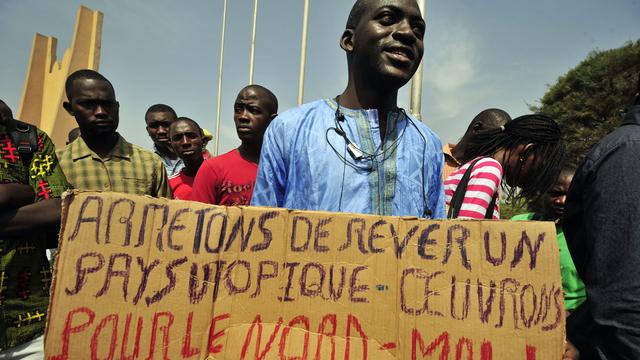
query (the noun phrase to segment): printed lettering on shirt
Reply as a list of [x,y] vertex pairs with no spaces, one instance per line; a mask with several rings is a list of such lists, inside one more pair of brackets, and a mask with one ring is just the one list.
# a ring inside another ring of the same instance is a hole
[[235,184],[227,180],[222,183],[220,189],[219,193],[224,196],[225,194],[231,198],[231,206],[242,205],[248,205],[250,201],[244,192],[252,190],[253,183],[239,184]]

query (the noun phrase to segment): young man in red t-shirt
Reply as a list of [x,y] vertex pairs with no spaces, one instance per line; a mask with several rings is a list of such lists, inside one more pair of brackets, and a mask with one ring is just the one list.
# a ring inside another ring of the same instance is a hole
[[180,117],[169,126],[169,137],[170,145],[173,150],[184,163],[184,168],[176,175],[169,178],[169,182],[173,195],[174,199],[187,200],[191,199],[192,188],[196,174],[204,161],[202,153],[203,145],[203,132],[200,126],[194,120],[184,117]]
[[270,90],[258,85],[249,85],[240,91],[235,101],[234,108],[234,120],[238,136],[242,143],[238,148],[219,156],[205,161],[198,172],[193,185],[192,200],[219,205],[249,205],[253,191],[264,133],[271,120],[277,115],[278,102],[276,97]]

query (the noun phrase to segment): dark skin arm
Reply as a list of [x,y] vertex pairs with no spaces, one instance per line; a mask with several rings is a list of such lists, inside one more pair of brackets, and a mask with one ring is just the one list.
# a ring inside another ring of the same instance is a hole
[[45,231],[57,231],[60,225],[61,209],[61,199],[48,199],[21,207],[16,209],[0,211],[0,237],[5,238],[14,237],[18,238],[31,235]]
[[0,211],[3,212],[7,210],[16,209],[34,202],[35,195],[31,186],[17,183],[9,183],[7,184],[0,184]]

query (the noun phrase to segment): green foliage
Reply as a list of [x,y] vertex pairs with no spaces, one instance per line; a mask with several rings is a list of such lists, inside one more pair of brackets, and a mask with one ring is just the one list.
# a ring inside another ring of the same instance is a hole
[[511,218],[516,215],[526,213],[531,211],[528,208],[527,203],[523,201],[519,202],[501,202],[500,207],[500,219],[507,220]]
[[568,152],[568,160],[577,163],[581,161],[588,150],[603,137],[621,124],[625,112],[633,102],[637,90],[640,73],[640,41],[628,43],[620,48],[603,51],[593,51],[580,64],[558,79],[557,83],[550,87],[540,101],[541,106],[529,106],[532,111],[545,113],[555,119],[563,130]]

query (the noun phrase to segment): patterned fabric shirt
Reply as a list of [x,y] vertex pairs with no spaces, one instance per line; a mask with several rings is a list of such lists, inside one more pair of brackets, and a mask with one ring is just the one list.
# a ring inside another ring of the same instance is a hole
[[389,112],[383,144],[381,140],[378,113],[375,109],[352,110],[341,107],[341,111],[344,116],[341,125],[348,139],[364,153],[363,157],[356,159],[348,153],[346,141],[335,129],[336,102],[332,100],[320,100],[286,111],[273,120],[265,133],[256,181],[251,202],[252,205],[285,207],[290,209],[319,210],[385,215],[443,218],[445,206],[442,176],[443,157],[441,141],[426,125],[402,111]]
[[118,192],[139,195],[149,195],[155,197],[165,197],[170,198],[171,194],[165,169],[161,160],[156,154],[129,143],[119,135],[117,143],[108,155],[103,159],[90,149],[81,137],[57,152],[63,170],[68,180],[75,189]]
[[[17,346],[31,340],[44,332],[51,274],[49,263],[46,257],[44,236],[37,236],[24,239],[0,239],[0,350]],[[30,164],[25,166],[10,137],[4,124],[0,124],[0,183],[18,183],[31,185],[36,195],[35,201],[59,197],[69,186],[56,158],[55,148],[49,137],[43,131],[37,130],[38,147]]]

